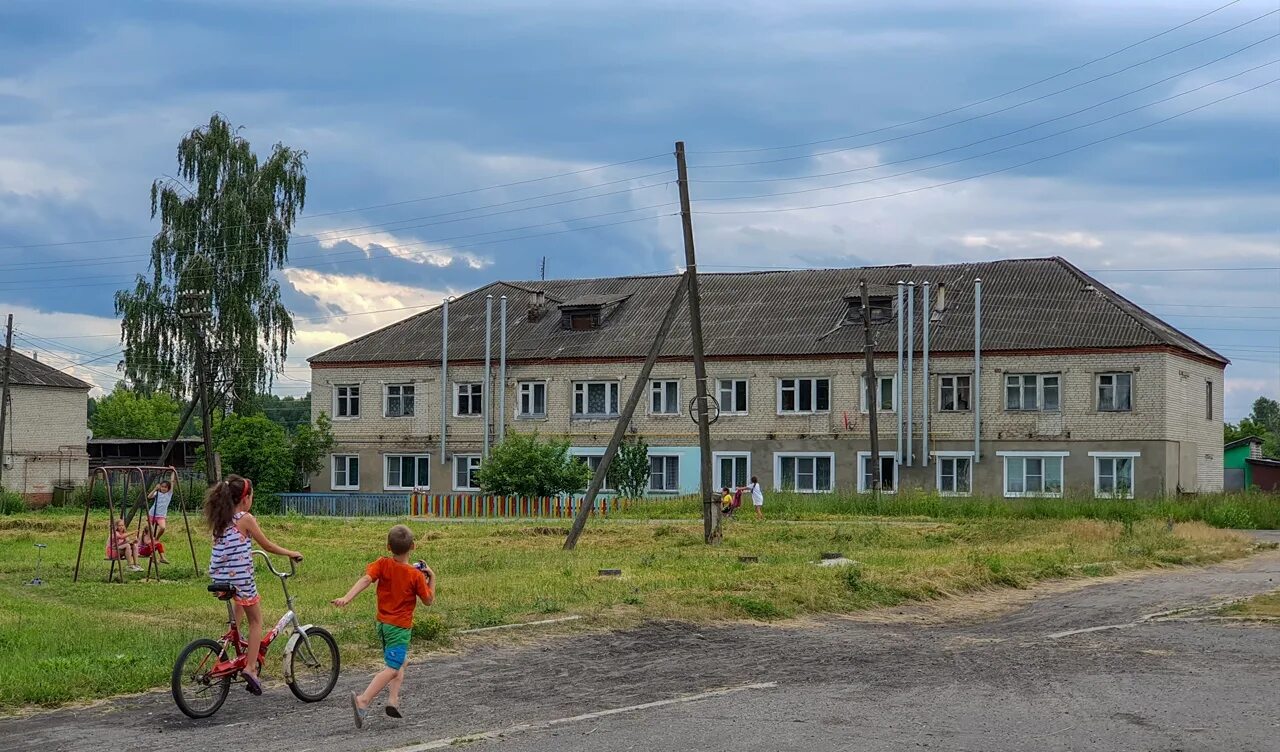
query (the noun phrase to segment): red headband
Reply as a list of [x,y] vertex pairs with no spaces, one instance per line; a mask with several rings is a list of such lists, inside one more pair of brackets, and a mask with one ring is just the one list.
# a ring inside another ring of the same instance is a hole
[[241,480],[243,480],[244,486],[240,499],[242,501],[250,496],[252,492],[251,483],[249,479],[245,478]]

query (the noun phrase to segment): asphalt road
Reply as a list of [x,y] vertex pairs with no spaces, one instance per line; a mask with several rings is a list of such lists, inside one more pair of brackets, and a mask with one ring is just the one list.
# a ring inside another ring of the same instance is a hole
[[557,637],[529,647],[485,646],[411,665],[400,722],[375,714],[362,731],[353,730],[346,696],[368,678],[347,672],[329,701],[302,706],[280,685],[255,699],[236,686],[224,709],[212,721],[192,722],[181,715],[163,692],[122,699],[86,709],[65,710],[0,721],[0,750],[145,750],[176,749],[315,750],[468,749],[541,752],[637,750],[947,750],[993,752],[1024,750],[1280,751],[1280,718],[1273,703],[1280,680],[1280,628],[1210,620],[1195,611],[1143,619],[1173,609],[1197,607],[1280,588],[1280,551],[1269,551],[1241,561],[1203,569],[1179,569],[998,596],[1005,608],[992,611],[981,600],[905,609],[864,620],[831,619],[812,624],[783,626],[651,624],[620,633]]

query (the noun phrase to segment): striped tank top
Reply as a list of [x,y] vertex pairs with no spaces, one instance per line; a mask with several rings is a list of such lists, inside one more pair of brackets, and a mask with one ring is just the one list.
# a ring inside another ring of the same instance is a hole
[[252,540],[237,528],[236,523],[245,513],[238,512],[220,536],[214,538],[209,570],[212,581],[230,583],[235,587],[240,598],[249,598],[257,594],[252,557]]

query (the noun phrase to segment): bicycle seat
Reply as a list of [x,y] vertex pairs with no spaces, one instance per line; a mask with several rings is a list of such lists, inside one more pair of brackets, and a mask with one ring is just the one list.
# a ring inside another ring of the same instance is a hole
[[235,596],[236,590],[232,584],[228,583],[213,583],[207,586],[208,591],[215,594],[220,600],[227,600]]

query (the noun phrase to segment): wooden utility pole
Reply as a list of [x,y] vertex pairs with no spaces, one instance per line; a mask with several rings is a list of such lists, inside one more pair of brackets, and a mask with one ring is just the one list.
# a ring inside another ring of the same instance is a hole
[[637,375],[630,394],[617,420],[613,434],[589,485],[586,494],[577,512],[570,532],[563,546],[564,550],[573,550],[593,509],[596,498],[607,477],[607,473],[625,435],[635,410],[647,391],[647,383],[653,367],[660,354],[666,338],[680,310],[684,295],[688,287],[689,275],[687,271],[679,280],[668,308],[652,343],[645,362]]
[[870,458],[872,481],[871,486],[873,493],[878,495],[881,487],[881,480],[879,456],[878,421],[878,381],[875,370],[873,353],[874,347],[868,286],[864,279],[859,282],[865,345],[864,343],[866,392],[870,437]]
[[213,446],[212,433],[212,410],[209,379],[209,369],[207,343],[203,325],[211,317],[205,306],[206,300],[203,294],[195,292],[181,294],[182,308],[179,313],[180,317],[192,322],[196,362],[198,399],[201,407],[202,434],[205,453],[206,477],[208,485],[212,485],[221,479],[220,463]]
[[4,360],[3,382],[0,388],[0,481],[3,477],[4,461],[4,450],[7,422],[7,416],[10,394],[10,381],[13,329],[13,314],[8,314],[7,321]]
[[718,543],[721,537],[718,500],[712,498],[712,460],[710,438],[709,402],[707,392],[707,379],[700,307],[700,298],[684,142],[678,141],[675,145],[680,206],[685,251],[689,316],[695,378],[697,420],[700,451],[700,491],[704,512],[704,539],[706,543]]

